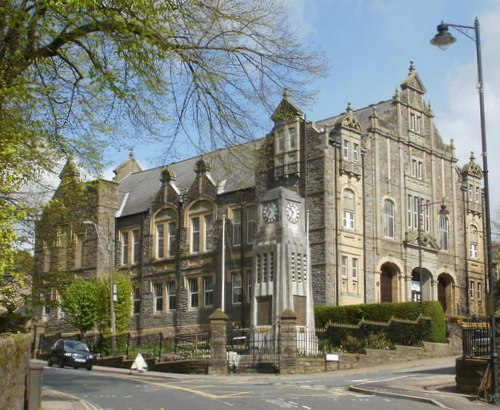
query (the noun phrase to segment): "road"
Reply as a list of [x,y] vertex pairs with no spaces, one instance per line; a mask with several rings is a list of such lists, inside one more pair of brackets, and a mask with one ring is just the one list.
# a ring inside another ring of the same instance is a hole
[[[363,408],[374,410],[417,409],[436,409],[433,405],[403,399],[365,395],[352,392],[346,388],[350,385],[385,380],[393,380],[418,375],[420,370],[375,373],[373,369],[360,373],[325,373],[312,375],[290,376],[261,375],[231,376],[191,376],[166,374],[158,376],[148,373],[131,375],[100,370],[96,366],[91,373],[83,369],[55,368],[45,367],[43,377],[44,387],[82,398],[90,408],[102,410],[198,410],[243,409],[247,410],[290,409],[300,409],[321,410],[332,409],[353,410]],[[423,369],[422,376],[430,371],[443,372],[453,371],[453,369]]]

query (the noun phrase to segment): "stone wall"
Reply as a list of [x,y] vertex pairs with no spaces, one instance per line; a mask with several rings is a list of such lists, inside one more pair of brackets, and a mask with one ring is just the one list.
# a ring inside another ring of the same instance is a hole
[[31,335],[0,335],[0,374],[2,378],[2,392],[0,395],[0,409],[16,410],[24,408],[26,383],[29,368],[31,341]]

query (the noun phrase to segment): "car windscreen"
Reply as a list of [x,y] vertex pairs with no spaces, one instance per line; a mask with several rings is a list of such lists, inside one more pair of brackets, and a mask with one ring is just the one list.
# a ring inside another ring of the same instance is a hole
[[65,347],[72,350],[87,351],[89,351],[88,347],[83,343],[82,342],[74,341],[65,341]]

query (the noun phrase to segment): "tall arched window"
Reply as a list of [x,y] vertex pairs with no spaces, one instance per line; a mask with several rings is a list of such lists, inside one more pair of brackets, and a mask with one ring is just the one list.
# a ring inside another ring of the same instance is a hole
[[442,250],[448,250],[449,244],[449,220],[447,216],[441,214],[440,219],[440,225],[439,223],[440,228],[441,246]]
[[384,224],[383,222],[384,230],[384,236],[390,238],[394,238],[394,219],[395,207],[394,202],[386,198],[383,203],[383,212]]
[[469,239],[469,254],[470,258],[477,259],[479,258],[479,252],[478,248],[479,238],[477,227],[475,225],[471,225],[470,227],[469,234],[470,238]]
[[190,247],[191,253],[199,253],[209,251],[213,248],[213,208],[211,203],[207,201],[199,201],[190,210],[189,216],[190,226]]
[[354,192],[350,189],[345,189],[343,195],[344,206],[343,223],[344,228],[355,230],[355,196]]
[[169,208],[161,211],[155,216],[155,256],[159,259],[175,256],[177,240],[176,242],[177,234],[177,210],[173,208]]

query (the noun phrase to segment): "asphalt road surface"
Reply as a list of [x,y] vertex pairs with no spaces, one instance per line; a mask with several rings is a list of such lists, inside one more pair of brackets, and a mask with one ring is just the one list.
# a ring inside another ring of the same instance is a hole
[[343,375],[332,373],[319,375],[285,376],[264,375],[230,376],[223,377],[211,376],[179,376],[167,374],[161,377],[153,377],[147,374],[118,374],[107,371],[100,372],[96,367],[91,373],[84,369],[60,368],[51,368],[45,367],[43,377],[44,387],[55,390],[81,398],[91,410],[206,410],[235,409],[257,410],[282,409],[297,409],[324,410],[329,409],[352,410],[362,409],[379,410],[412,409],[436,409],[433,405],[403,399],[365,395],[351,392],[347,389],[349,385],[368,380],[381,380],[393,377],[405,377],[398,374]]

